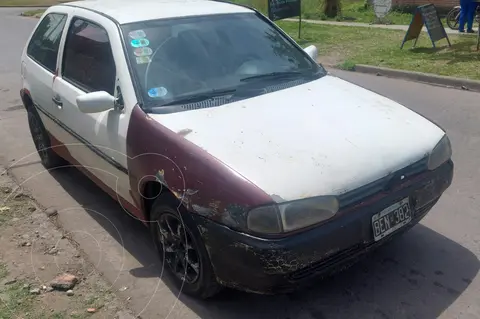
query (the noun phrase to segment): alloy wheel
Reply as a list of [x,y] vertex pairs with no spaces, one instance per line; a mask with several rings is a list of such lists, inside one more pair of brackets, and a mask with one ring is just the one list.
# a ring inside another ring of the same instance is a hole
[[164,260],[176,277],[187,283],[192,284],[196,282],[200,276],[200,268],[201,266],[199,254],[196,248],[193,240],[193,236],[183,223],[177,216],[170,213],[163,213],[157,223],[159,240],[162,245]]

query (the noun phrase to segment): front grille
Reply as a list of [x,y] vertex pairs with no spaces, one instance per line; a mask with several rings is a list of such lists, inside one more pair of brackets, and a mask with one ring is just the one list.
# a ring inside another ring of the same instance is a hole
[[[366,198],[382,192],[389,193],[395,188],[400,186],[426,170],[428,158],[426,157],[408,166],[382,178],[366,185],[338,196],[343,208],[353,205]],[[404,178],[400,179],[403,174]]]
[[434,206],[438,200],[438,198],[436,199],[420,209],[414,212],[414,217],[411,224],[406,227],[404,227],[378,242],[373,242],[366,244],[357,244],[341,251],[325,259],[316,262],[306,267],[291,273],[288,275],[288,279],[292,281],[300,281],[312,277],[317,277],[328,276],[345,269],[356,262],[360,258],[365,255],[370,251],[384,244],[397,235],[407,230],[417,223]]

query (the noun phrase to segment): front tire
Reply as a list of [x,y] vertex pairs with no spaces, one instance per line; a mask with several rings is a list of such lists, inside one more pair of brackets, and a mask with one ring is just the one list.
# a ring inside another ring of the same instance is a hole
[[447,14],[446,18],[446,22],[449,28],[453,30],[458,30],[459,17],[460,13],[460,9],[456,8],[454,8]]
[[178,205],[178,202],[169,195],[160,195],[155,201],[152,206],[150,227],[155,247],[163,264],[164,269],[180,291],[188,295],[203,299],[209,298],[219,292],[221,287],[217,282],[208,254],[197,228],[189,212],[185,211],[183,207]]
[[41,160],[42,165],[47,169],[52,169],[66,164],[66,161],[56,153],[55,153],[51,147],[50,139],[46,130],[39,116],[35,110],[27,109],[28,121],[31,134],[35,147]]

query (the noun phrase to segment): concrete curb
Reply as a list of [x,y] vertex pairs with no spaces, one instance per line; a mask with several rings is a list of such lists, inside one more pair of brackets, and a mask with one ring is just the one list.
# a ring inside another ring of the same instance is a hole
[[353,71],[362,73],[373,74],[381,76],[404,79],[419,82],[435,85],[480,92],[480,81],[458,78],[425,73],[401,70],[358,64],[355,67]]
[[39,13],[31,15],[25,15],[25,12],[23,12],[18,16],[20,16],[28,18],[35,18],[39,19],[43,14],[43,12],[41,13]]

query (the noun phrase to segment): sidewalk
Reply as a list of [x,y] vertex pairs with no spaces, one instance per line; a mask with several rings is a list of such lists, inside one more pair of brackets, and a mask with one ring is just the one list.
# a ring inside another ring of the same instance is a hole
[[[339,26],[360,27],[380,28],[385,29],[398,30],[402,30],[407,31],[409,26],[407,25],[396,25],[374,24],[360,23],[352,22],[330,21],[322,20],[318,20],[302,19],[302,22],[315,24],[319,24]],[[460,33],[447,27],[445,27],[447,34],[460,34],[464,35],[468,33]],[[298,22],[298,19],[285,19],[285,21]],[[422,31],[426,32],[426,28],[423,27]],[[478,35],[475,32],[474,35]]]

